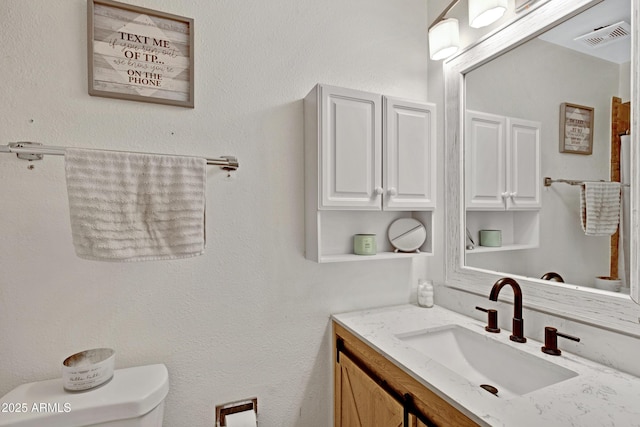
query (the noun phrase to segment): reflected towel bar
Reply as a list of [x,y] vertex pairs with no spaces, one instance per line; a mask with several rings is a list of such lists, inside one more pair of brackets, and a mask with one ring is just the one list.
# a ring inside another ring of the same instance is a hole
[[[0,145],[0,153],[16,153],[18,158],[25,160],[41,160],[44,155],[59,155],[64,156],[67,147],[49,146],[44,146],[40,143],[28,142],[14,142],[6,145]],[[230,171],[238,169],[239,165],[237,158],[233,156],[221,156],[221,158],[206,158],[207,165],[218,165],[225,170]],[[141,154],[152,154],[157,155],[156,153],[138,153]],[[103,151],[116,151],[114,150],[100,150]]]
[[[549,177],[545,177],[544,180],[544,186],[547,187],[551,186],[554,183],[565,183],[571,185],[581,185],[588,181],[578,180],[557,179],[553,179]],[[627,184],[620,184],[623,186],[628,187],[631,185]],[[606,182],[604,181],[598,181],[601,182]]]

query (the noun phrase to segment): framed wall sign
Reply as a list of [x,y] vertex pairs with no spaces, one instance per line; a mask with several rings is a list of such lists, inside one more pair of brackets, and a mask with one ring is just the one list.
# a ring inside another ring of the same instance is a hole
[[594,108],[567,103],[562,103],[560,109],[560,153],[566,153],[583,154],[588,155],[592,154],[593,140]]
[[90,95],[173,105],[194,108],[194,63],[193,48],[194,44],[193,19],[156,11],[109,0],[88,0],[88,79]]

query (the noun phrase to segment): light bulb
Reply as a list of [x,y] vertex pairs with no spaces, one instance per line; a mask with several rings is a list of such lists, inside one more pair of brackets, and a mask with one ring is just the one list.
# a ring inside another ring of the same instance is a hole
[[440,60],[448,57],[454,54],[459,48],[459,27],[457,19],[450,18],[441,21],[434,26],[429,31],[429,42],[430,58],[433,60]]
[[474,28],[479,28],[487,26],[495,22],[503,16],[507,8],[507,0],[469,0],[469,25]]

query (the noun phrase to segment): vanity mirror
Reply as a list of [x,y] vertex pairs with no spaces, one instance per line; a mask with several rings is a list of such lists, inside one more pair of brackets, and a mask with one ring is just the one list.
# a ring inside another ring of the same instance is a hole
[[[615,222],[600,236],[586,235],[581,223],[581,186],[557,182],[558,179],[611,181],[611,168],[620,166],[611,161],[612,129],[612,98],[629,101],[630,36],[626,23],[630,22],[630,0],[606,0],[465,74],[465,131],[464,135],[465,215],[466,225],[475,240],[487,227],[501,230],[506,239],[501,248],[489,250],[481,246],[466,252],[464,265],[540,279],[546,271],[557,271],[568,283],[593,287],[601,276],[619,276],[625,284],[629,281],[616,261],[624,259],[624,246],[610,258],[610,235],[618,229]],[[608,208],[617,213],[619,185],[607,185],[612,195]],[[564,144],[568,131],[578,143],[568,151]],[[629,227],[623,228],[622,241],[628,243]],[[549,186],[543,186],[543,177],[553,177]],[[628,203],[623,203],[627,207],[622,218],[629,218]],[[588,45],[583,41],[584,37],[592,41]],[[622,202],[629,198],[627,189]],[[594,33],[593,28],[605,28]],[[588,35],[574,41],[578,35]]]
[[[639,309],[628,295],[594,289],[595,278],[609,273],[609,238],[585,236],[580,224],[579,209],[580,187],[559,183],[544,188],[543,177],[550,174],[553,179],[609,180],[611,99],[623,91],[634,106],[638,101],[638,87],[627,82],[638,82],[638,58],[633,54],[630,66],[610,63],[583,53],[569,51],[544,39],[564,22],[615,2],[638,16],[638,4],[629,0],[556,0],[545,4],[505,26],[444,64],[445,79],[447,162],[446,190],[447,196],[447,285],[485,295],[490,284],[504,275],[515,276],[523,287],[529,307],[634,334],[640,336]],[[588,105],[595,109],[592,155],[564,154],[559,151],[559,116],[562,103]],[[504,188],[493,205],[482,197],[484,189],[482,179],[489,175],[495,182],[513,166],[505,158],[501,138],[518,147],[520,158],[515,160],[526,172],[526,180],[519,176],[518,189]],[[474,241],[480,229],[502,229],[502,246],[493,248],[466,248],[467,227]],[[631,296],[637,299],[638,291],[637,255],[638,219],[632,216],[630,231]],[[638,153],[633,152],[631,162],[631,191],[636,205],[639,192]],[[567,283],[538,279],[549,271],[558,271]],[[632,22],[631,38],[634,52],[638,49],[636,22]],[[476,146],[485,138],[496,142],[493,151]],[[636,129],[639,114],[632,107],[631,128]],[[631,134],[631,145],[638,144],[637,134]]]

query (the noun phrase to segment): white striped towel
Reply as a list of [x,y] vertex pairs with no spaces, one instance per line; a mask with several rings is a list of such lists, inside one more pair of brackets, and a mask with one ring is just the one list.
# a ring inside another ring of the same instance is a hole
[[582,227],[586,235],[593,236],[605,236],[614,234],[618,228],[620,211],[621,191],[620,183],[616,182],[586,182],[581,186],[580,203],[581,221]]
[[203,254],[205,245],[205,211],[206,159],[200,158],[79,149],[66,149],[65,154],[65,167],[72,234],[75,251],[80,258],[105,261],[146,261],[184,258]]

